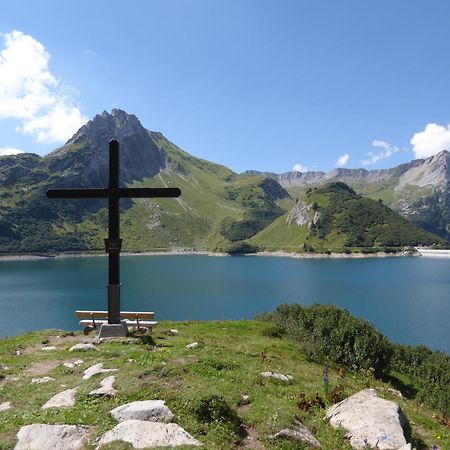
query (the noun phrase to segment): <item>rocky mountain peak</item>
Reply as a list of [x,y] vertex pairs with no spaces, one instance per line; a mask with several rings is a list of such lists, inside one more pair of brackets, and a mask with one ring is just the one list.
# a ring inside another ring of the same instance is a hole
[[116,139],[120,146],[120,163],[121,169],[120,178],[122,183],[154,176],[166,166],[166,155],[157,145],[149,132],[142,125],[136,116],[120,109],[113,109],[110,113],[105,111],[97,115],[78,130],[74,135],[64,146],[48,155],[52,171],[64,171],[64,177],[62,183],[66,186],[74,185],[97,186],[108,184],[108,144],[111,139]]
[[101,114],[97,114],[94,118],[90,120],[76,132],[74,136],[66,144],[76,144],[80,142],[89,141],[92,143],[104,142],[114,138],[120,141],[123,137],[135,134],[147,134],[146,130],[142,125],[136,116],[120,109],[113,109],[110,114],[104,110]]

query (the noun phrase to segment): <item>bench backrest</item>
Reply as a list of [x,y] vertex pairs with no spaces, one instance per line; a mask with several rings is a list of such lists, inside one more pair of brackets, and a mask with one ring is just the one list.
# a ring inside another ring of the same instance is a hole
[[[138,319],[153,320],[155,316],[155,312],[141,312],[125,311],[121,311],[120,314],[121,318],[126,319]],[[108,311],[94,311],[76,310],[76,316],[80,318],[105,319],[109,318],[108,317]]]

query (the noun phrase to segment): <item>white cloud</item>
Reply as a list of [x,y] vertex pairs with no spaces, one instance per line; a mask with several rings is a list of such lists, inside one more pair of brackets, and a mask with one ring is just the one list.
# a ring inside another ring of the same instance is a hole
[[341,155],[338,159],[335,164],[336,167],[342,167],[346,165],[349,160],[350,157],[348,153],[344,153],[346,154]]
[[374,140],[372,143],[372,146],[381,150],[377,152],[372,151],[367,153],[368,158],[361,161],[362,165],[366,166],[374,164],[379,161],[387,158],[391,156],[400,150],[400,148],[391,144],[387,142],[378,140]]
[[15,128],[17,132],[33,136],[40,143],[60,143],[71,137],[87,120],[61,84],[48,68],[50,56],[43,45],[32,37],[19,31],[15,31],[2,35],[4,41],[4,48],[0,54],[0,118],[17,119],[21,124]]
[[438,153],[443,150],[450,150],[450,123],[447,127],[438,125],[433,123],[428,123],[423,131],[414,134],[410,142],[413,147],[413,150],[416,158],[425,158]]
[[23,151],[18,149],[8,146],[6,147],[0,148],[0,156],[13,155],[19,154],[20,153],[24,153]]
[[296,172],[306,172],[310,169],[306,166],[304,166],[300,164],[295,164],[292,170]]

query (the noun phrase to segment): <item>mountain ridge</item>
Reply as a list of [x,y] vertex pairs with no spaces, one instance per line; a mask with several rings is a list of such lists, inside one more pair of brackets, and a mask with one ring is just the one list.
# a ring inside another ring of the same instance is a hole
[[[101,200],[48,201],[43,194],[49,188],[80,187],[106,187],[108,183],[108,140],[117,138],[120,143],[120,184],[132,187],[180,186],[183,194],[179,199],[124,199],[121,203],[124,243],[124,249],[130,251],[143,251],[179,248],[189,248],[218,251],[235,250],[293,209],[296,198],[303,198],[306,194],[305,186],[284,186],[272,177],[251,173],[238,174],[224,166],[192,156],[168,140],[162,133],[150,131],[144,128],[137,117],[115,108],[111,113],[105,111],[86,123],[61,147],[45,156],[30,154],[0,157],[0,252],[15,252],[99,250],[107,227],[107,205]],[[339,175],[348,175],[348,169],[339,169]]]

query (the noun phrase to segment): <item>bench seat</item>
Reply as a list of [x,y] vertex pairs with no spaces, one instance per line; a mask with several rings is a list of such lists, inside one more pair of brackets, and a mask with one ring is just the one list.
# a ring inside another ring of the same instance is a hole
[[[150,320],[154,320],[155,314],[154,312],[141,312],[125,311],[121,311],[120,315],[122,319],[132,319],[136,320],[139,319]],[[76,316],[80,318],[106,319],[108,318],[108,311],[96,311],[76,310]]]
[[[136,326],[143,327],[152,328],[157,325],[158,322],[156,321],[139,320],[139,324],[137,320],[129,320],[125,319],[126,325],[129,327],[138,327]],[[93,320],[91,319],[83,319],[85,320],[80,320],[79,324],[82,326],[92,326],[93,324]],[[109,322],[105,319],[101,319],[99,320],[95,320],[95,325],[98,326]]]

